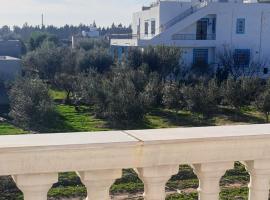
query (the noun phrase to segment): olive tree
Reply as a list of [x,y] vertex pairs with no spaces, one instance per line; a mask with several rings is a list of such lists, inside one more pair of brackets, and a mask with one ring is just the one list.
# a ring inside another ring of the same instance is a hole
[[55,115],[55,110],[52,98],[49,94],[49,90],[46,84],[40,79],[36,77],[33,78],[29,77],[23,78],[18,78],[14,83],[9,92],[10,106],[11,109],[9,115],[13,119],[14,123],[24,128],[38,131],[43,129],[44,127],[49,126],[53,119]]
[[169,81],[165,83],[163,89],[163,95],[162,102],[165,106],[166,107],[172,109],[182,109],[184,106],[184,99],[182,91],[180,85],[173,81],[169,82]]
[[189,111],[200,113],[207,117],[214,112],[217,108],[218,102],[220,97],[219,92],[219,88],[215,80],[211,80],[210,82],[205,82],[201,80],[200,82],[196,84],[186,85],[183,90],[184,98],[186,102],[186,106]]

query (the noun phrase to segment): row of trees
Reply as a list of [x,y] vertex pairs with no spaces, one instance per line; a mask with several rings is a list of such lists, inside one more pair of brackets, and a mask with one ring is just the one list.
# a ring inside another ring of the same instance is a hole
[[[65,102],[76,106],[85,105],[93,108],[96,116],[108,119],[113,123],[131,123],[142,119],[154,107],[164,107],[178,111],[183,109],[202,114],[207,117],[216,112],[221,104],[238,109],[247,105],[254,105],[265,114],[267,121],[269,113],[270,84],[258,78],[241,76],[235,76],[233,65],[228,65],[220,71],[216,72],[198,73],[198,69],[188,68],[181,62],[181,50],[177,48],[161,46],[147,48],[143,51],[136,49],[131,50],[126,58],[120,63],[114,61],[109,50],[109,44],[102,40],[81,40],[74,49],[60,46],[54,38],[47,34],[32,38],[32,50],[23,58],[25,77],[18,80],[13,86],[10,93],[11,105],[11,116],[15,122],[26,128],[42,127],[42,123],[50,121],[55,115],[53,102],[49,94],[49,88],[54,88],[66,91],[67,97]],[[22,92],[32,87],[42,87],[35,88],[29,92]],[[41,99],[44,94],[46,98]],[[34,110],[38,113],[33,114]]]
[[[89,31],[91,26],[87,25],[81,24],[77,26],[71,25],[67,25],[60,27],[52,26],[54,25],[47,26],[41,27],[43,26],[32,26],[25,23],[22,27],[16,26],[11,27],[7,26],[6,25],[0,28],[0,38],[3,39],[20,39],[26,42],[30,39],[31,35],[35,32],[45,32],[49,34],[54,35],[58,38],[62,40],[63,39],[69,39],[72,37],[70,36],[78,35],[82,33],[82,31]],[[103,36],[111,34],[122,34],[131,33],[132,31],[130,26],[127,27],[120,24],[117,25],[113,23],[110,27],[99,27],[98,30],[99,30],[101,35]]]
[[[265,114],[266,120],[268,123],[270,111],[270,81],[266,82],[260,79],[243,77],[239,79],[231,77],[220,83],[214,78],[209,80],[201,79],[193,83],[185,83],[172,80],[163,81],[157,72],[151,72],[145,68],[132,69],[131,67],[124,65],[117,65],[108,72],[102,74],[92,70],[91,72],[77,74],[72,81],[72,96],[71,101],[75,106],[84,105],[92,107],[97,117],[104,118],[114,124],[120,123],[124,125],[142,120],[147,112],[156,107],[165,107],[176,111],[185,110],[201,114],[206,118],[217,112],[220,105],[232,107],[238,110],[245,106],[252,105]],[[54,113],[54,104],[49,94],[49,86],[37,77],[26,77],[16,81],[10,92],[11,106],[11,115],[15,122],[23,127],[32,129],[49,125]]]

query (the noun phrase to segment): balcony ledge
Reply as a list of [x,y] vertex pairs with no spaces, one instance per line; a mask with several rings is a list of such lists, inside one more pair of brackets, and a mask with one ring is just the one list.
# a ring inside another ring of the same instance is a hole
[[218,200],[219,188],[219,181],[225,171],[233,167],[234,161],[243,161],[250,173],[253,180],[250,187],[250,200],[268,200],[270,176],[270,124],[263,125],[249,125],[191,128],[183,128],[129,131],[115,131],[92,133],[69,133],[36,135],[4,136],[0,137],[0,176],[11,175],[20,189],[24,192],[25,200],[44,200],[46,193],[52,184],[57,181],[58,172],[76,171],[89,192],[94,197],[89,196],[88,200],[109,200],[108,189],[115,179],[120,178],[122,169],[135,168],[145,185],[146,199],[165,200],[165,184],[173,174],[177,173],[179,164],[187,164],[192,165],[202,184],[199,190],[201,200]]

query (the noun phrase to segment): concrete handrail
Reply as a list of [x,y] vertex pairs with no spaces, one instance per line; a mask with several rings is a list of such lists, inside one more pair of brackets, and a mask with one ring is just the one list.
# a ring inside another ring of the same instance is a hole
[[188,164],[192,166],[200,181],[199,196],[200,200],[219,200],[219,182],[226,170],[233,168],[234,162],[239,161],[245,164],[251,176],[249,200],[268,200],[270,179],[270,125],[265,125],[246,125],[198,128],[184,128],[126,131],[115,131],[91,133],[70,133],[35,135],[5,136],[0,137],[0,175],[11,175],[19,188],[24,194],[25,200],[47,200],[47,193],[52,184],[57,182],[58,172],[76,171],[87,188],[89,200],[109,200],[109,189],[115,179],[120,178],[122,169],[135,168],[145,185],[145,200],[165,200],[165,185],[172,175],[177,174],[180,164]]

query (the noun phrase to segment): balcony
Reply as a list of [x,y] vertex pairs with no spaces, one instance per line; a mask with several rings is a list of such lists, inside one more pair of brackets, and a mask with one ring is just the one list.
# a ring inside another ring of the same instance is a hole
[[122,169],[134,168],[144,183],[145,191],[144,200],[165,200],[165,185],[172,175],[177,174],[180,164],[187,164],[192,166],[200,181],[199,191],[199,200],[218,200],[220,191],[219,182],[225,171],[232,168],[235,161],[240,161],[245,165],[251,176],[251,182],[249,186],[249,200],[268,200],[269,196],[270,172],[270,125],[242,125],[240,126],[209,127],[201,128],[183,128],[133,131],[118,131],[91,133],[72,133],[18,136],[0,136],[0,157],[1,161],[0,170],[0,176],[11,175],[18,187],[24,194],[24,200],[46,200],[48,191],[53,184],[57,182],[59,172],[76,171],[87,188],[88,200],[110,200],[109,189],[115,180],[121,177]]
[[208,34],[204,35],[192,34],[175,34],[172,36],[172,40],[216,40],[216,34]]
[[135,34],[110,34],[109,37],[111,39],[136,39],[139,37]]
[[109,36],[110,40],[110,44],[113,46],[137,46],[139,38],[139,35],[133,34],[112,34]]

